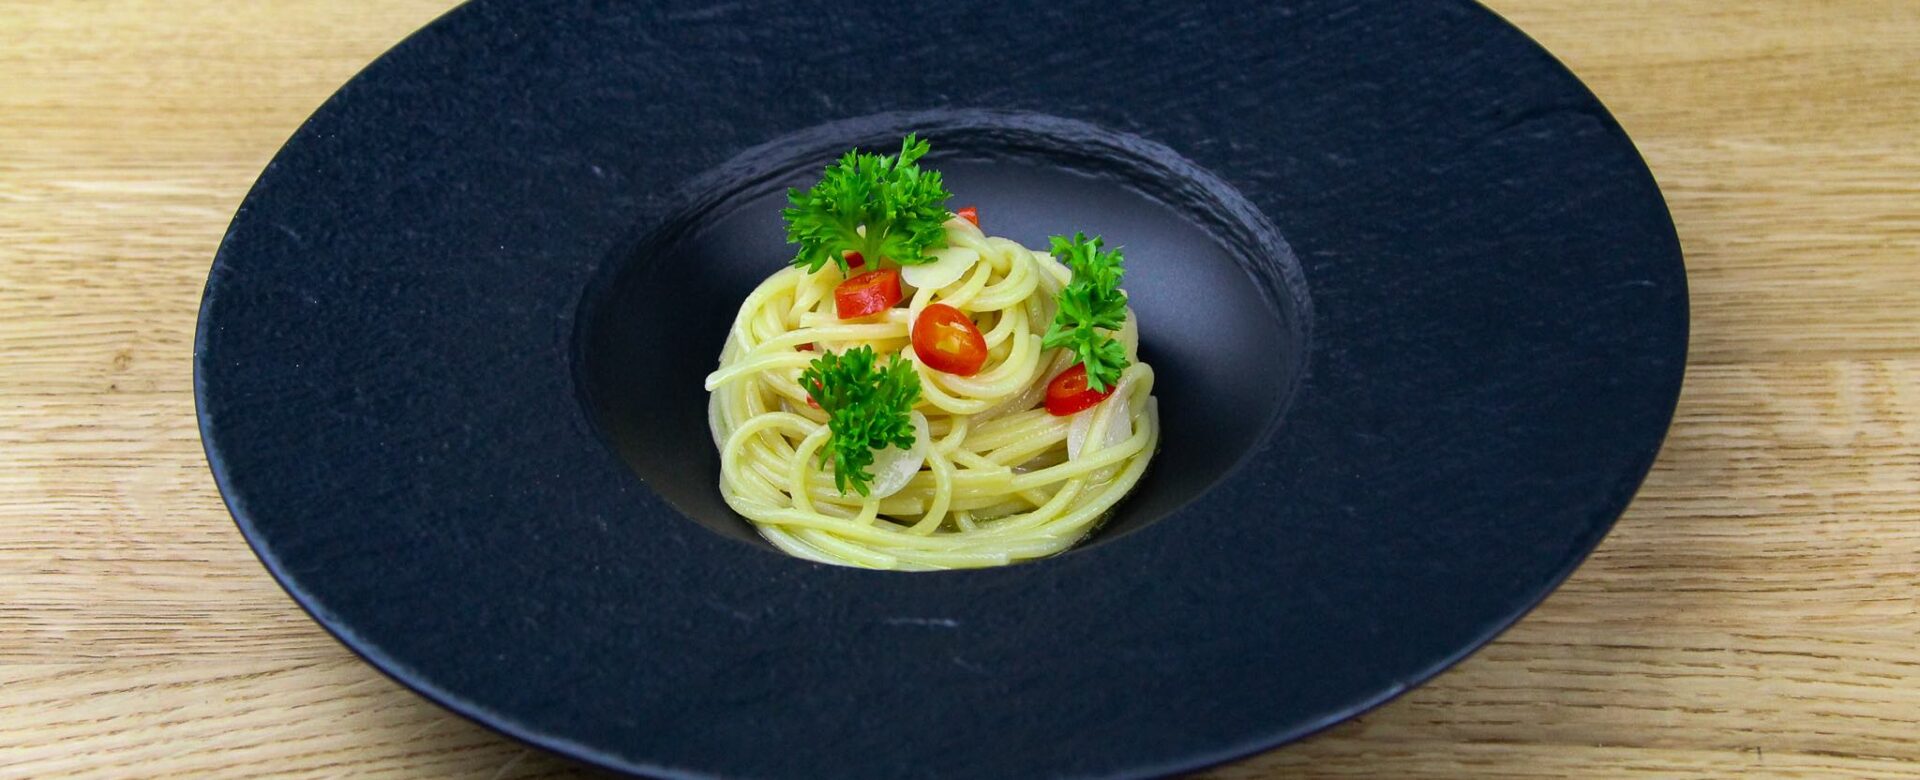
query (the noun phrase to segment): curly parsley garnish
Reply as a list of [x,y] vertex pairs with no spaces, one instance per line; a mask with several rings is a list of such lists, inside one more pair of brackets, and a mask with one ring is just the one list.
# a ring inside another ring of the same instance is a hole
[[1072,269],[1072,280],[1056,295],[1057,313],[1042,342],[1045,348],[1066,348],[1073,351],[1076,362],[1085,366],[1088,388],[1100,393],[1117,382],[1128,362],[1123,345],[1108,333],[1123,327],[1127,312],[1127,297],[1116,287],[1124,271],[1124,258],[1120,250],[1102,251],[1103,239],[1076,233],[1072,239],[1056,236],[1051,238],[1051,254]]
[[822,180],[808,191],[789,189],[790,207],[783,210],[788,240],[801,246],[792,264],[814,273],[831,261],[847,272],[846,251],[856,251],[873,263],[884,257],[904,266],[931,262],[926,250],[945,246],[944,222],[951,216],[945,205],[950,196],[938,171],[923,171],[914,163],[929,150],[929,144],[909,133],[896,157],[848,151],[837,163],[827,168]]
[[921,396],[918,376],[907,362],[893,357],[884,368],[877,365],[874,349],[865,345],[839,354],[828,352],[816,359],[801,373],[800,384],[829,417],[830,440],[820,453],[822,466],[832,465],[835,484],[843,495],[850,486],[862,496],[868,495],[875,450],[893,446],[905,449],[914,446],[915,434],[910,417],[911,409]]

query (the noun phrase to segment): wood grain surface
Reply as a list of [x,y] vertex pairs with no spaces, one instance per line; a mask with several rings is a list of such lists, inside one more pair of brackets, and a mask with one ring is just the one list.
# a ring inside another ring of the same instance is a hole
[[[1497,0],[1493,5],[1565,60],[1621,118],[1663,185],[1689,257],[1695,345],[1676,425],[1647,487],[1596,556],[1533,616],[1460,667],[1378,711],[1301,744],[1211,771],[1214,778],[1920,777],[1920,37],[1920,4],[1909,0]],[[146,2],[0,0],[0,777],[574,777],[580,770],[446,714],[365,667],[310,622],[266,575],[223,510],[198,443],[190,384],[191,335],[206,271],[231,214],[272,153],[320,102],[368,61],[449,6],[445,0],[173,0]]]

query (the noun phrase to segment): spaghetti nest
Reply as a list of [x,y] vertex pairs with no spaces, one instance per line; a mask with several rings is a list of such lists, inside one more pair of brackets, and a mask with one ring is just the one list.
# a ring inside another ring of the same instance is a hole
[[[1043,407],[1048,381],[1073,363],[1069,349],[1044,349],[1042,335],[1054,316],[1055,296],[1071,279],[1068,267],[1005,238],[986,236],[970,222],[956,217],[944,223],[948,247],[977,253],[979,259],[953,280],[911,291],[908,305],[856,320],[840,320],[834,310],[834,289],[846,276],[831,264],[814,273],[791,266],[772,275],[747,297],[733,323],[716,372],[708,376],[709,421],[722,461],[720,489],[727,502],[777,547],[798,557],[835,564],[884,569],[923,570],[1001,565],[1060,553],[1085,538],[1137,484],[1158,444],[1159,424],[1151,368],[1137,359],[1138,331],[1132,311],[1116,335],[1130,360],[1110,398],[1087,410],[1064,418]],[[820,350],[841,352],[863,346],[910,365],[922,388],[912,416],[917,441],[912,451],[877,452],[875,485],[869,496],[840,491],[819,457],[829,435],[828,416],[812,404],[798,377]],[[934,302],[953,306],[976,322],[989,350],[980,372],[964,377],[930,369],[914,354],[910,329],[922,311]]]

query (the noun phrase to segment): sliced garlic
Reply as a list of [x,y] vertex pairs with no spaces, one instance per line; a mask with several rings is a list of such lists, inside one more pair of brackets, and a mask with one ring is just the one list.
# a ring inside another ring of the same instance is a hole
[[927,253],[935,259],[930,263],[902,266],[901,274],[904,281],[918,289],[939,289],[957,281],[981,259],[979,253],[972,248],[950,246]]
[[915,433],[915,441],[912,447],[904,450],[891,446],[874,452],[875,460],[871,467],[874,479],[870,487],[869,500],[886,498],[900,491],[924,465],[931,439],[927,419],[919,412],[913,412],[910,417]]
[[1125,441],[1132,435],[1132,426],[1127,407],[1128,383],[1123,381],[1115,386],[1112,395],[1094,406],[1075,414],[1069,424],[1067,447],[1069,460],[1077,459],[1085,448],[1095,417],[1104,413],[1108,415],[1096,451],[1116,446]]

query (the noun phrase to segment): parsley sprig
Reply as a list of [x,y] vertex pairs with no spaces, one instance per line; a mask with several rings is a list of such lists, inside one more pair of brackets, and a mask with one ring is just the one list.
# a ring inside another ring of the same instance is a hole
[[915,162],[929,151],[929,144],[912,133],[904,137],[899,155],[860,154],[857,149],[848,151],[837,163],[827,168],[822,180],[809,190],[789,189],[789,208],[783,209],[788,241],[801,246],[792,263],[814,273],[831,261],[847,272],[846,251],[858,251],[872,263],[884,257],[904,266],[931,262],[926,250],[945,246],[944,223],[950,215],[945,205],[950,196],[938,171],[922,170]]
[[1124,347],[1109,333],[1122,327],[1126,317],[1127,297],[1116,287],[1124,272],[1124,258],[1120,250],[1102,251],[1103,240],[1098,236],[1090,238],[1077,232],[1071,239],[1057,235],[1051,239],[1051,254],[1072,269],[1072,280],[1056,296],[1057,309],[1055,317],[1043,340],[1044,348],[1068,348],[1075,354],[1075,362],[1085,365],[1088,387],[1099,393],[1117,382],[1123,369],[1129,364]]
[[832,464],[835,486],[844,495],[850,486],[862,496],[867,496],[873,476],[868,468],[874,462],[874,451],[891,445],[903,449],[913,446],[916,437],[909,415],[921,392],[918,376],[907,362],[896,357],[883,367],[877,364],[875,352],[870,346],[860,346],[842,353],[825,352],[803,371],[799,383],[829,417],[830,440],[820,453],[822,467]]

